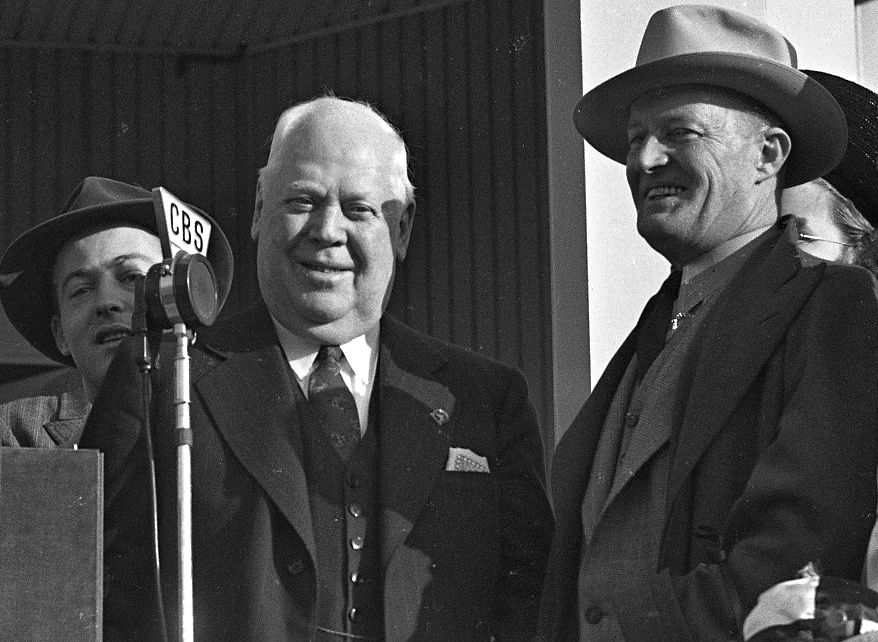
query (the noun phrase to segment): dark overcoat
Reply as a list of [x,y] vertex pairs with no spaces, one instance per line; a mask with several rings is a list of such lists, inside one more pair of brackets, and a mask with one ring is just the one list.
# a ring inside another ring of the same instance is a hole
[[[620,591],[612,597],[612,616],[617,618],[627,641],[739,640],[741,622],[762,591],[780,581],[794,578],[810,560],[819,563],[825,573],[858,580],[875,514],[878,413],[878,309],[872,275],[859,268],[803,261],[796,251],[792,230],[773,229],[762,237],[757,248],[711,309],[687,358],[675,408],[665,518],[660,555],[649,573],[631,573],[615,578]],[[556,526],[540,617],[541,640],[579,640],[577,594],[582,532],[581,508],[595,450],[610,401],[636,348],[638,335],[656,299],[650,300],[636,328],[622,345],[556,449],[550,477]]]

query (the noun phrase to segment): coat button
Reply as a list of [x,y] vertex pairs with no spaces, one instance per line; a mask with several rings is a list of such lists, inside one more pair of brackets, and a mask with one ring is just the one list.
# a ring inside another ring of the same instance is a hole
[[296,560],[287,565],[287,571],[291,576],[295,576],[302,573],[305,568],[304,562],[301,560]]
[[356,503],[351,503],[348,507],[348,513],[355,518],[359,518],[362,514],[362,508],[360,504]]
[[364,545],[364,538],[360,536],[355,536],[350,539],[350,543],[351,547],[355,550],[361,550]]
[[355,621],[358,618],[359,614],[358,609],[354,608],[351,608],[348,613],[348,616],[351,621]]
[[625,418],[625,422],[628,428],[632,428],[636,426],[639,420],[639,415],[635,413],[627,413]]
[[598,624],[603,618],[604,614],[601,608],[597,606],[591,606],[586,609],[585,614],[585,618],[588,623],[594,625]]

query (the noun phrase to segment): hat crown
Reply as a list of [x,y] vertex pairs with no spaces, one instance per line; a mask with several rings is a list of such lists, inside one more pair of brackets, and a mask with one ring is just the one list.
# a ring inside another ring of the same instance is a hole
[[91,176],[83,179],[73,191],[62,208],[61,213],[99,206],[141,199],[151,199],[151,193],[145,189],[108,178]]
[[658,11],[651,17],[644,33],[636,62],[637,66],[680,55],[708,53],[738,54],[771,60],[796,69],[797,59],[795,48],[780,32],[748,15],[719,7],[703,5],[678,5]]

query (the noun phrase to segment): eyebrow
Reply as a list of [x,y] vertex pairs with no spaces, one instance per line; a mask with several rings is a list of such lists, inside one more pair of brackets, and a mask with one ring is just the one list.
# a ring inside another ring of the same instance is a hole
[[[139,253],[132,253],[116,256],[108,262],[112,266],[116,266],[121,265],[129,261],[140,260],[152,264],[153,259],[145,254]],[[69,273],[62,279],[60,283],[56,282],[62,292],[69,282],[74,279],[84,277],[94,272],[94,269],[84,268],[80,268]]]

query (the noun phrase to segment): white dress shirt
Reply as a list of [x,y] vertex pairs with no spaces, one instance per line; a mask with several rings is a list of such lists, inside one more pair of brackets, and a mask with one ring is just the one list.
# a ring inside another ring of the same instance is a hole
[[[361,437],[368,426],[369,405],[377,369],[379,337],[379,326],[377,325],[365,333],[340,346],[345,358],[340,364],[341,376],[354,398],[358,412]],[[273,323],[282,349],[302,391],[307,398],[310,377],[315,368],[315,360],[321,344],[296,335],[272,318]]]

